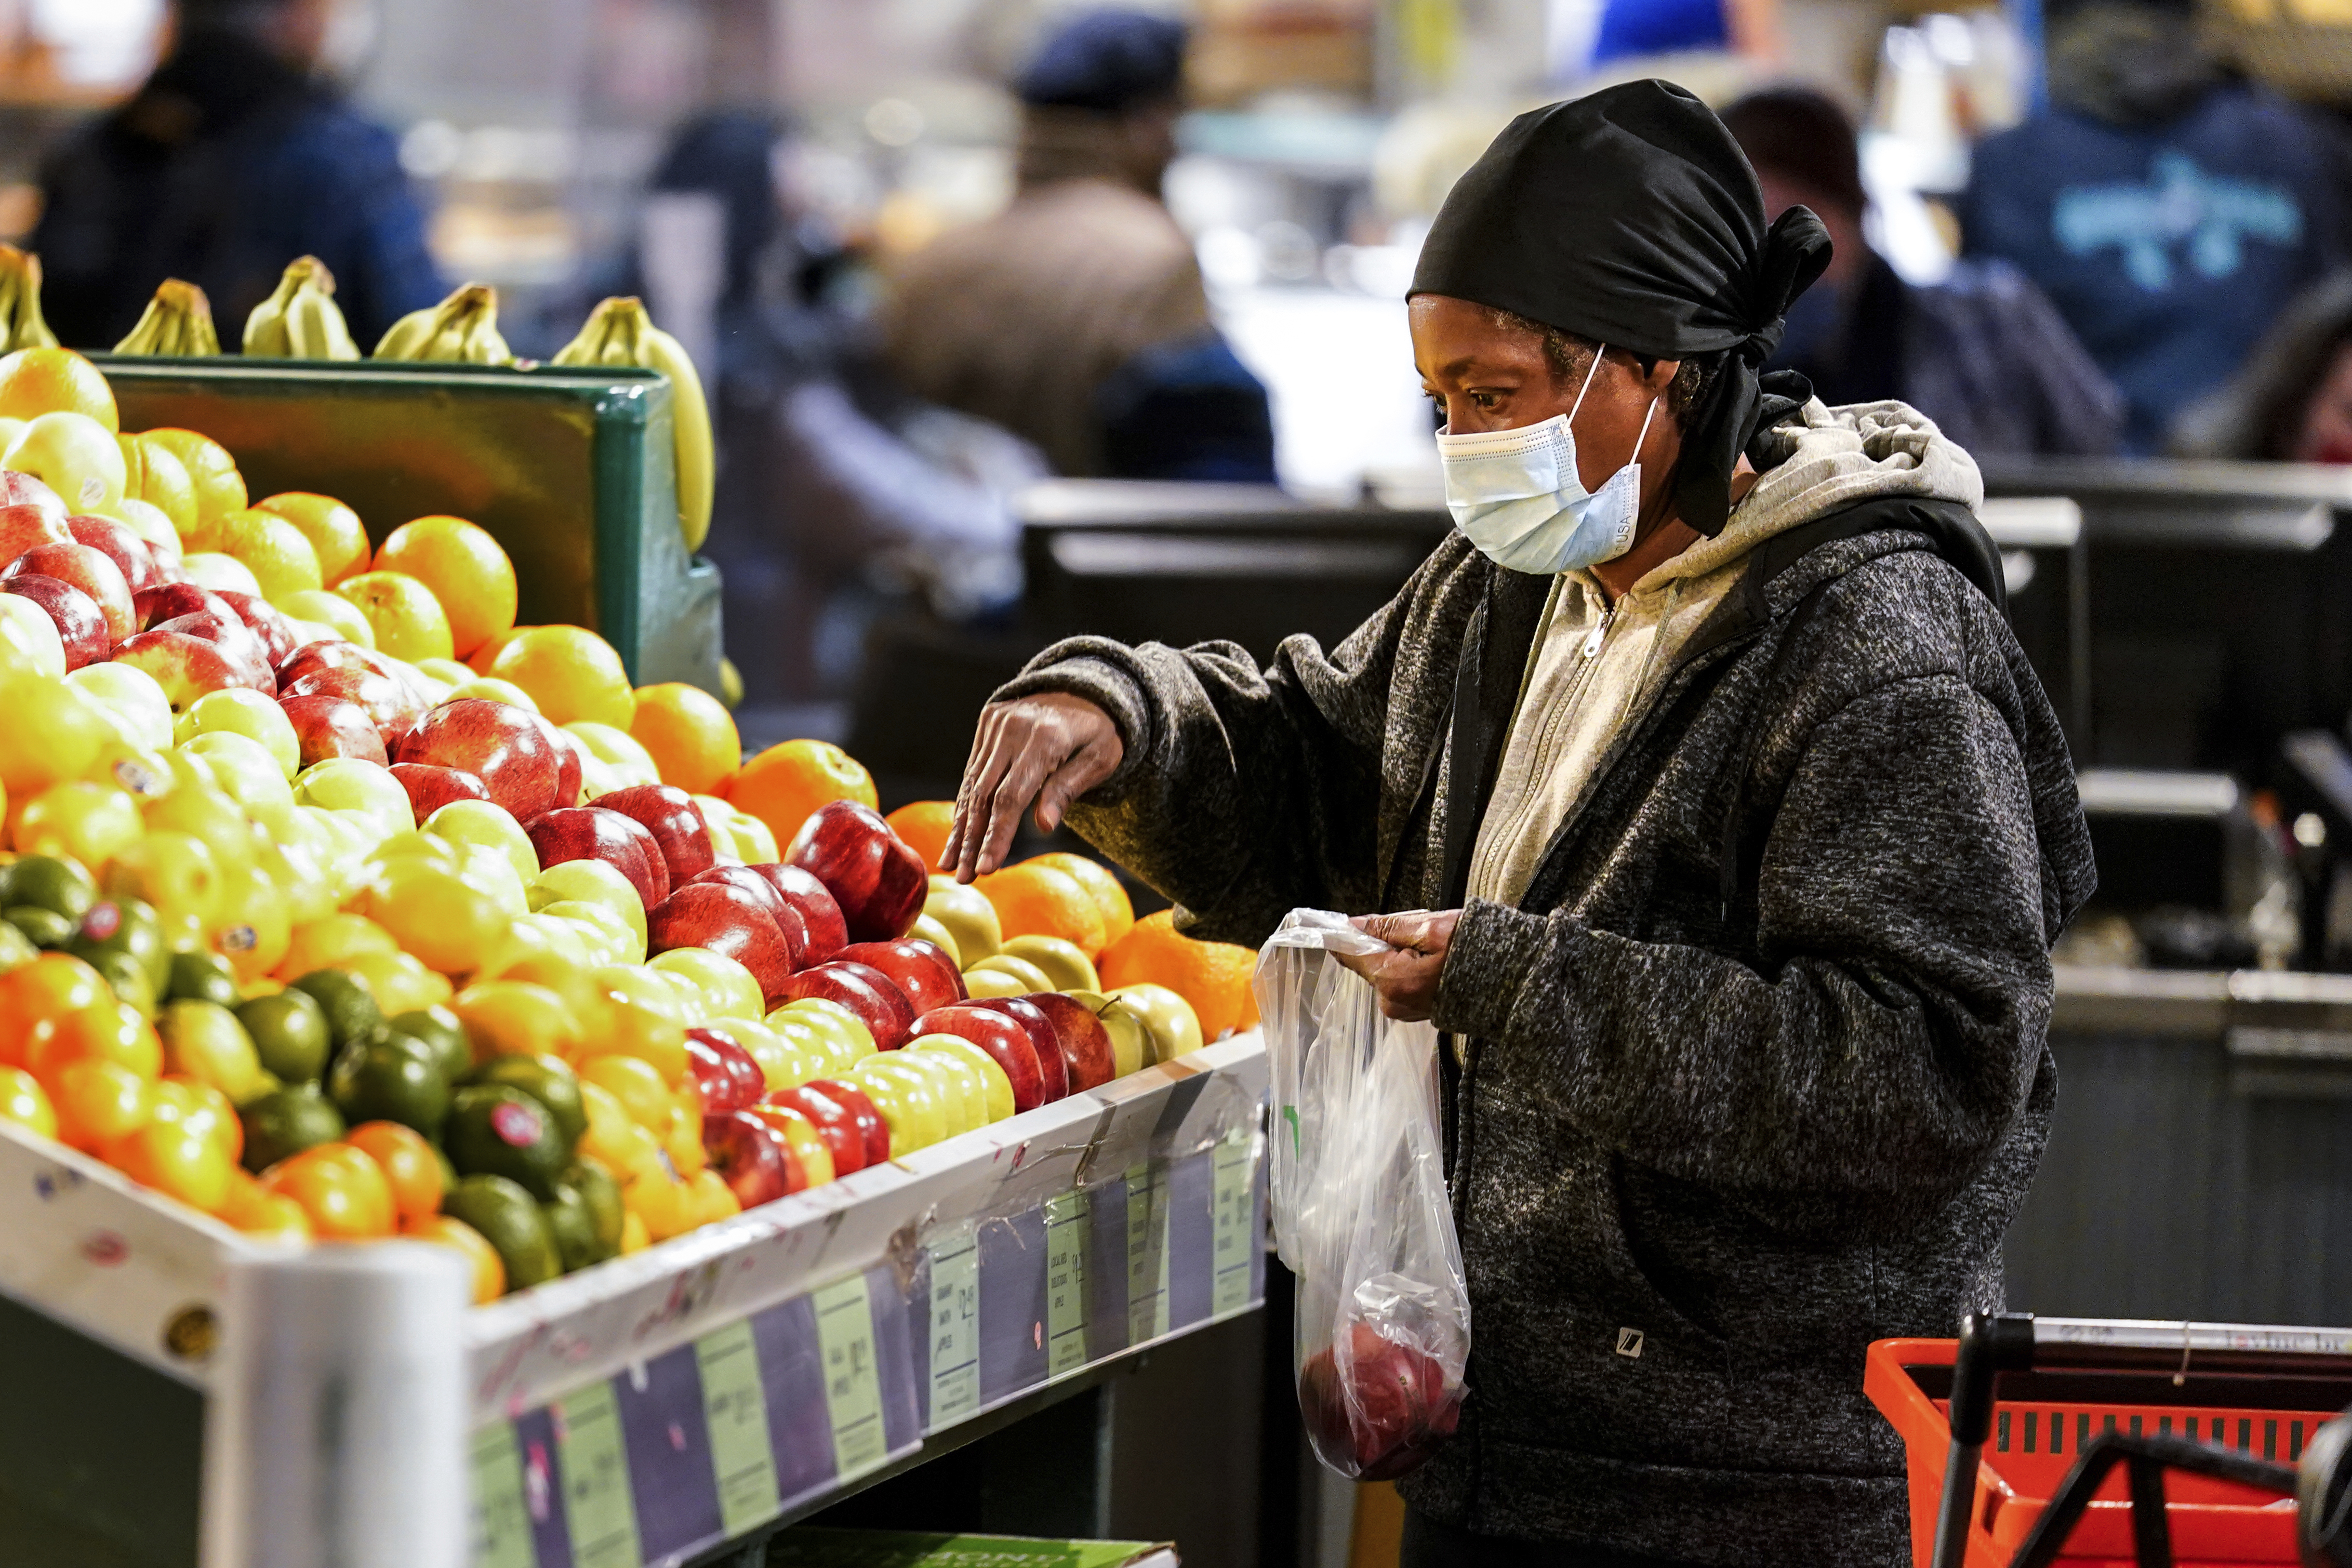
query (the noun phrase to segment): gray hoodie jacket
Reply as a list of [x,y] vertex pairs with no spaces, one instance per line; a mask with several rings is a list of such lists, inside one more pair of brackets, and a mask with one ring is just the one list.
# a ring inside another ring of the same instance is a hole
[[[1749,566],[1606,750],[1516,908],[1469,900],[1444,966],[1436,1022],[1464,1042],[1445,1056],[1454,1196],[1473,1304],[1470,1395],[1458,1437],[1402,1488],[1431,1517],[1479,1532],[1713,1563],[1895,1565],[1908,1554],[1902,1447],[1861,1394],[1864,1347],[1879,1337],[1952,1334],[1963,1312],[2001,1305],[1999,1241],[2038,1163],[2057,1085],[2045,1038],[2053,984],[2047,950],[2095,880],[2066,748],[2047,702],[1996,605],[1931,546],[1978,498],[1974,464],[1901,405],[1812,407],[1750,496]],[[1114,716],[1128,748],[1119,770],[1070,813],[1077,831],[1182,906],[1196,934],[1256,944],[1293,906],[1368,910],[1455,906],[1550,580],[1497,570],[1455,535],[1436,551],[1393,601],[1331,652],[1293,637],[1264,670],[1231,644],[1180,649],[1078,637],[1046,651],[1000,696],[1055,689],[1089,697]]]

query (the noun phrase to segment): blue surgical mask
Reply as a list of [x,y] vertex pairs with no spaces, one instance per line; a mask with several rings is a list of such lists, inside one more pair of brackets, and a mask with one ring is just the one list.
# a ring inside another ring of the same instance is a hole
[[1640,516],[1641,481],[1638,457],[1656,405],[1654,398],[1630,460],[1592,493],[1585,490],[1578,469],[1572,423],[1605,351],[1605,344],[1596,353],[1570,412],[1530,426],[1459,436],[1437,435],[1449,511],[1465,538],[1498,565],[1519,572],[1546,576],[1604,563],[1625,553],[1633,542]]

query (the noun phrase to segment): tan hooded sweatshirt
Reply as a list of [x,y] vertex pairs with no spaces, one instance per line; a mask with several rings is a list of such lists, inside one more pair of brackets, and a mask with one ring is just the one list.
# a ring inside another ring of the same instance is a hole
[[1469,895],[1506,905],[1517,905],[1555,835],[1617,732],[1638,717],[1691,637],[1740,579],[1750,552],[1771,536],[1862,499],[1903,494],[1958,501],[1974,509],[1983,500],[1982,480],[1973,459],[1919,413],[1898,401],[1831,408],[1814,399],[1783,432],[1796,439],[1793,454],[1763,473],[1736,507],[1720,536],[1704,540],[1650,571],[1613,605],[1589,570],[1570,571],[1556,578],[1541,631],[1535,644],[1492,796],[1480,824],[1467,883]]

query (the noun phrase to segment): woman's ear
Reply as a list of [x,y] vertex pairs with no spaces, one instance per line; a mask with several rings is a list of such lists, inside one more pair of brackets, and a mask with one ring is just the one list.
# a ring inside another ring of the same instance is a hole
[[1652,363],[1647,373],[1642,379],[1644,390],[1653,397],[1664,397],[1679,372],[1683,362],[1676,360],[1658,360]]

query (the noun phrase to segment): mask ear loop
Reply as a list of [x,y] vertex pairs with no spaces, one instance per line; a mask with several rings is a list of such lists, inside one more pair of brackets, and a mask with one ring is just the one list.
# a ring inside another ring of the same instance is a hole
[[1651,426],[1659,399],[1654,398],[1645,411],[1644,420],[1629,460],[1628,466],[1639,464],[1641,452],[1646,440],[1646,434]]
[[1580,385],[1580,392],[1566,419],[1567,425],[1571,427],[1576,415],[1580,409],[1581,403],[1607,352],[1607,345],[1603,343],[1597,346],[1583,383]]

